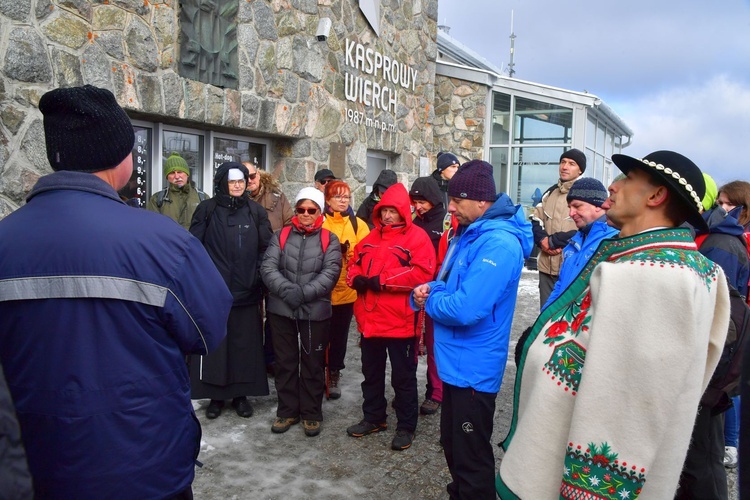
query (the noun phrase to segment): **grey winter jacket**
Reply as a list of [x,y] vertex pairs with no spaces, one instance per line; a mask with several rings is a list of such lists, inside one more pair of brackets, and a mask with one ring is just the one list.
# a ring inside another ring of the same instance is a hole
[[276,232],[270,242],[260,269],[262,278],[269,292],[266,308],[267,312],[290,318],[317,321],[322,321],[332,317],[331,294],[340,274],[342,260],[341,256],[340,241],[332,232],[324,255],[321,240],[321,231],[328,231],[321,228],[310,234],[304,234],[294,226],[294,220],[283,251],[280,247],[280,231]]

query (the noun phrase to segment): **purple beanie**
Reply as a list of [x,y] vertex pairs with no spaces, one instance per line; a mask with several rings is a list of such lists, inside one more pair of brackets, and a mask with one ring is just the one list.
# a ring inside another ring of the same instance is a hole
[[448,186],[448,195],[455,198],[468,199],[479,201],[495,201],[497,196],[492,165],[487,162],[480,160],[472,160],[462,165],[450,180]]

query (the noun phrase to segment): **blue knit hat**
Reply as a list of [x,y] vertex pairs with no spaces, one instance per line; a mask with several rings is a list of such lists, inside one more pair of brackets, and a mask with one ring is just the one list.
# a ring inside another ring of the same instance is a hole
[[450,197],[480,201],[495,201],[497,197],[496,188],[493,173],[493,166],[487,162],[480,160],[472,160],[462,165],[450,180],[448,186],[448,194]]
[[567,201],[568,203],[574,200],[579,200],[588,203],[597,207],[601,207],[604,202],[608,197],[608,191],[601,182],[593,178],[583,177],[575,181],[572,185],[567,195]]

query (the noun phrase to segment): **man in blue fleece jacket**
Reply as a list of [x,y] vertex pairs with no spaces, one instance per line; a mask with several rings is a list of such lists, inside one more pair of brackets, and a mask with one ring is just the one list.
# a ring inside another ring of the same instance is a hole
[[531,224],[525,220],[523,209],[513,204],[506,194],[496,194],[492,164],[474,159],[463,165],[449,182],[448,191],[450,201],[448,211],[456,216],[459,222],[457,234],[452,241],[437,280],[417,287],[412,296],[414,307],[423,307],[435,324],[435,357],[439,375],[444,384],[443,405],[441,416],[441,440],[453,481],[446,488],[451,498],[495,499],[494,480],[495,465],[491,439],[496,399],[501,383],[508,352],[509,337],[519,282],[524,261],[529,255],[533,246]]

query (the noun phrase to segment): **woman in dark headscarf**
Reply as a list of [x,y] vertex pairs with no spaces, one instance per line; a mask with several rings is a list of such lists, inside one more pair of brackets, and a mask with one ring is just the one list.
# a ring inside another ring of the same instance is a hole
[[[217,418],[221,413],[225,400],[232,399],[232,405],[239,416],[247,418],[254,412],[246,396],[259,396],[269,394],[263,354],[263,340],[260,307],[262,295],[259,271],[262,259],[272,234],[270,225],[265,209],[245,195],[249,170],[238,162],[226,162],[219,167],[214,178],[215,197],[199,204],[193,216],[190,232],[200,240],[230,289],[234,299],[227,325],[227,336],[217,350],[205,356],[193,356],[190,361],[192,399],[211,399],[206,411],[206,418]],[[170,258],[190,258],[190,256],[166,256]]]

